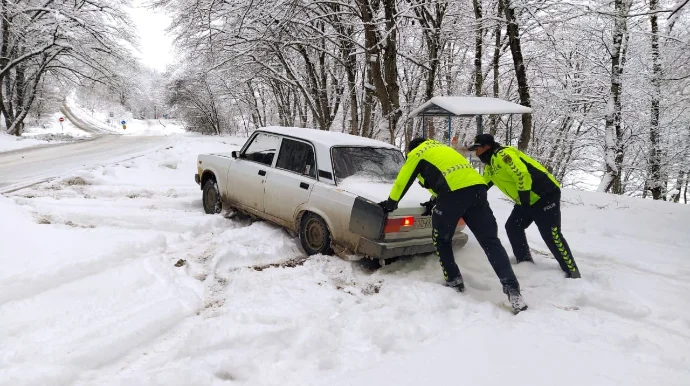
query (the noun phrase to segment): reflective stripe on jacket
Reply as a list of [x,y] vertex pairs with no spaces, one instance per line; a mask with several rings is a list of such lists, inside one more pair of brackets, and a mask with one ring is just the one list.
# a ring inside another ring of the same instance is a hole
[[538,201],[540,197],[561,188],[558,181],[538,162],[517,149],[510,147],[500,147],[492,156],[489,163],[485,167],[483,176],[486,183],[490,182],[497,186],[502,192],[516,203],[521,205],[519,191],[530,191],[530,205]]
[[430,191],[435,196],[441,193],[454,191],[466,187],[480,184],[485,185],[484,179],[471,165],[468,160],[452,148],[434,140],[427,140],[411,151],[408,155],[405,163],[398,174],[388,199],[398,202],[403,196],[417,177],[421,185]]

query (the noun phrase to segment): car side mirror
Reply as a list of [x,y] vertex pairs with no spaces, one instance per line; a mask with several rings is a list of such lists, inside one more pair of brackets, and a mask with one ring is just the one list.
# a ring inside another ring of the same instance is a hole
[[231,154],[232,158],[237,159],[239,156],[238,151],[232,151]]

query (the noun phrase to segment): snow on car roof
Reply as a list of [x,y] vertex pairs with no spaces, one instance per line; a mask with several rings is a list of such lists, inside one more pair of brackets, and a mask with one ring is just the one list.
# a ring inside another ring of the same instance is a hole
[[379,147],[399,149],[395,146],[385,142],[368,138],[337,132],[314,129],[294,127],[289,127],[272,126],[257,129],[261,131],[310,140],[312,142],[329,148],[335,146],[356,146]]
[[437,96],[432,98],[421,106],[411,112],[409,117],[413,117],[418,115],[453,116],[469,116],[485,114],[516,114],[531,113],[533,109],[521,105],[498,98],[484,97]]

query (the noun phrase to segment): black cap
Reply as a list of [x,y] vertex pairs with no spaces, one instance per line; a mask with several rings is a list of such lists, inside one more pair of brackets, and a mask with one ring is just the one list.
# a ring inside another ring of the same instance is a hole
[[490,134],[480,134],[476,136],[475,135],[474,142],[472,145],[468,147],[468,150],[472,151],[479,147],[487,145],[491,145],[495,144],[495,142],[494,137]]
[[418,137],[413,139],[409,142],[407,151],[410,152],[419,146],[428,139],[424,138],[425,137]]

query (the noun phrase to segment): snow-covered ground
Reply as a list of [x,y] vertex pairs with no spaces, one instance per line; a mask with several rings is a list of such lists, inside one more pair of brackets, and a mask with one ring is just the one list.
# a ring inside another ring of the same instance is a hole
[[2,152],[20,149],[28,147],[43,145],[56,142],[51,142],[44,140],[35,139],[24,137],[19,137],[6,134],[0,130],[0,152]]
[[[499,283],[474,238],[455,253],[469,288],[461,295],[443,286],[441,270],[433,255],[396,262],[372,274],[335,257],[315,256],[305,260],[296,240],[270,224],[203,214],[200,190],[193,180],[197,153],[236,150],[245,139],[189,136],[174,136],[168,149],[110,166],[101,166],[0,197],[0,385],[235,385],[459,385],[689,385],[690,377],[690,214],[689,206],[564,190],[563,229],[584,277],[580,280],[565,280],[533,226],[527,232],[538,263],[514,266],[530,309],[515,316],[498,305],[504,301]],[[512,207],[493,188],[489,198],[500,225],[504,223]],[[502,226],[499,234],[508,246]]]
[[62,123],[58,120],[62,117],[65,118],[63,114],[57,112],[52,114],[49,119],[42,120],[41,125],[35,125],[27,127],[22,134],[22,136],[29,137],[43,136],[50,135],[83,138],[90,137],[91,135],[75,126],[72,122],[66,119]]
[[33,121],[27,122],[27,126],[21,136],[13,136],[6,134],[0,130],[0,152],[15,150],[35,146],[50,144],[69,142],[90,137],[90,135],[72,124],[69,120],[65,120],[61,126],[59,119],[62,115],[58,112],[38,122]]
[[[183,124],[175,120],[163,119],[134,119],[132,113],[124,111],[113,112],[112,118],[109,113],[95,110],[89,110],[79,104],[72,98],[67,98],[66,102],[69,108],[81,119],[87,123],[104,131],[124,135],[173,135],[185,132]],[[125,121],[124,127],[120,122]]]
[[[180,122],[173,120],[155,119],[145,120],[133,119],[131,113],[123,113],[121,117],[111,118],[105,113],[88,111],[68,97],[67,105],[76,116],[92,127],[96,128],[106,134],[118,134],[128,136],[167,136],[185,133],[183,126]],[[4,152],[43,145],[71,142],[85,139],[91,137],[92,135],[78,128],[67,117],[61,125],[59,118],[64,117],[63,113],[57,112],[37,122],[33,121],[27,122],[27,126],[20,137],[12,136],[0,131],[0,152]],[[123,119],[127,122],[125,130],[120,123]]]

